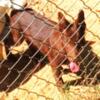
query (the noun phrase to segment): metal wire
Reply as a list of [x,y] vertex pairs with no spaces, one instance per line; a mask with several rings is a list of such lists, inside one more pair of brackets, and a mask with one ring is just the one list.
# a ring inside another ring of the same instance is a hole
[[[24,81],[20,82],[19,86],[23,85],[26,80],[32,75],[38,79],[43,81],[47,83],[47,85],[52,85],[56,87],[59,87],[54,83],[52,82],[47,79],[42,78],[35,74],[32,74],[35,72],[40,65],[46,58],[51,51],[51,50],[55,50],[57,53],[57,55],[51,60],[53,61],[48,64],[50,64],[56,60],[59,55],[60,54],[64,56],[66,58],[62,60],[62,61],[57,67],[57,69],[61,67],[61,65],[67,60],[65,59],[69,57],[69,53],[73,52],[77,47],[80,42],[84,37],[83,35],[76,43],[76,44],[68,54],[62,53],[61,51],[68,45],[71,40],[79,30],[81,26],[84,21],[81,22],[80,25],[76,31],[69,37],[67,41],[63,41],[65,42],[63,48],[59,48],[61,49],[59,50],[55,48],[54,47],[55,44],[59,43],[59,41],[64,35],[63,33],[69,28],[71,24],[60,34],[62,34],[57,40],[54,44],[50,45],[46,44],[47,39],[52,35],[52,30],[51,32],[46,39],[42,41],[37,39],[36,38],[36,37],[41,31],[45,26],[45,25],[49,25],[52,29],[53,30],[60,31],[55,27],[57,27],[62,20],[62,19],[57,23],[54,25],[48,23],[48,18],[43,19],[39,17],[39,13],[33,14],[35,13],[28,13],[33,15],[32,20],[30,23],[22,33],[21,36],[17,42],[17,43],[14,44],[15,47],[24,36],[23,34],[28,30],[33,23],[34,23],[35,19],[41,20],[40,22],[45,24],[38,30],[38,31],[34,36],[30,35],[27,36],[31,37],[34,40],[39,42],[41,45],[35,53],[30,56],[24,52],[21,54],[19,53],[20,55],[16,61],[8,68],[5,65],[4,68],[6,68],[8,70],[7,74],[1,79],[0,80],[0,85],[2,85],[8,79],[14,69],[18,73],[17,77],[9,84],[7,84],[7,87],[5,91],[8,92],[10,89],[17,81],[21,76],[23,72],[24,73],[27,74],[23,80]],[[97,77],[99,76],[100,78],[100,71],[96,69],[100,69],[100,59],[92,50],[92,48],[88,50],[87,49],[87,54],[82,58],[81,54],[86,50],[89,45],[90,42],[85,42],[87,43],[83,46],[82,47],[78,54],[75,58],[75,59],[80,58],[79,66],[81,66],[82,63],[85,66],[80,70],[81,72],[79,76],[82,77],[84,77],[80,84],[85,85],[86,82],[88,85],[92,85],[96,81],[100,81]],[[43,45],[48,46],[49,50],[42,58],[38,60],[38,62],[35,66],[35,68],[28,72],[25,72],[25,71],[30,65],[33,60],[40,51]],[[55,13],[57,9],[58,10],[62,11],[65,15],[69,16],[74,22],[75,20],[76,19],[62,8],[59,6],[65,1],[63,0],[57,5],[56,3],[51,0],[46,0],[47,2],[39,11],[41,12],[48,4],[49,3],[53,5],[57,8],[55,11]],[[85,7],[90,10],[90,12],[85,19],[89,18],[92,15],[90,14],[95,14],[95,15],[97,19],[100,19],[100,17],[94,10],[95,7],[100,4],[100,2],[98,2],[92,7],[91,7],[87,4],[89,3],[82,0],[79,0],[84,6]],[[1,41],[3,41],[7,38],[11,31],[14,27],[13,27],[23,16],[25,12],[24,13],[24,8],[23,11],[14,23],[10,26],[8,26],[10,29],[6,35]],[[29,60],[25,66],[20,70],[19,71],[16,67],[18,63],[22,63],[20,62],[23,57],[23,56],[27,56],[27,57]],[[45,96],[47,95],[42,95],[38,93],[35,91],[33,91],[26,89],[18,87],[19,90],[27,91],[29,94],[32,93],[37,95],[38,96],[43,97],[48,100],[55,100],[51,97],[52,98]],[[99,40],[100,40],[100,36],[91,31],[90,29],[93,25],[91,23],[91,26],[87,28],[86,27],[86,31],[91,33],[93,36]],[[61,73],[57,79],[58,82],[61,77],[63,73],[64,75],[64,68]],[[0,63],[0,70],[5,62],[5,60],[2,60]],[[73,7],[76,2],[76,0],[68,9],[69,11]],[[9,55],[11,55],[11,51],[9,51],[8,55],[7,53],[7,57],[9,60]],[[78,83],[79,81],[75,81],[73,85],[79,84]],[[33,41],[29,44],[29,48],[32,45]],[[90,60],[88,59],[92,54],[93,56]],[[54,13],[53,12],[49,18],[51,18],[52,17]],[[89,78],[91,81],[88,84],[88,81]],[[4,22],[0,20],[0,22],[4,23],[6,22]],[[97,59],[99,60],[95,62],[95,59]],[[89,68],[89,73],[87,73],[87,71]],[[88,61],[85,65],[86,60],[88,60]],[[92,68],[90,66],[90,70],[89,67],[91,64]],[[37,83],[39,81],[36,81],[36,85]],[[55,70],[54,73],[56,72]],[[31,2],[33,2],[32,0]],[[16,30],[18,30],[17,28]],[[67,1],[66,2],[67,4]],[[6,46],[7,48],[7,45]],[[96,74],[93,74],[94,73]],[[34,86],[35,88],[35,85]]]

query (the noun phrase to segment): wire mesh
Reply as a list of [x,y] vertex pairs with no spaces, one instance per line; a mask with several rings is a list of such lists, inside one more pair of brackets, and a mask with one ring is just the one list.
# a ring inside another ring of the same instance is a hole
[[[0,61],[0,91],[4,91],[5,92],[0,96],[1,100],[3,98],[8,98],[8,100],[14,99],[23,100],[21,99],[27,100],[25,99],[32,100],[73,100],[73,98],[77,100],[85,99],[86,100],[93,98],[92,100],[99,100],[100,98],[100,50],[99,52],[100,46],[100,37],[99,33],[100,25],[100,12],[98,12],[100,8],[100,4],[99,0],[93,0],[95,1],[89,0],[72,0],[68,1],[64,0],[29,0],[28,3],[27,7],[30,8],[35,9],[36,13],[29,11],[31,12],[27,12],[32,15],[32,19],[29,23],[24,30],[20,31],[15,27],[16,23],[20,23],[20,19],[22,19],[25,14],[24,13],[26,12],[22,11],[21,13],[12,25],[7,25],[10,23],[0,19],[0,23],[5,23],[5,27],[4,30],[1,35],[4,35],[1,39],[2,42],[5,42],[5,46],[7,49],[7,60],[4,60]],[[78,40],[70,51],[66,54],[62,52],[65,48],[70,42],[79,30],[81,26],[84,22],[84,20],[80,23],[80,27],[78,27],[70,37],[69,36],[65,42],[64,40],[64,44],[63,48],[59,48],[59,50],[54,47],[55,45],[59,44],[59,40],[61,40],[63,36],[65,37],[63,33],[73,24],[69,24],[69,26],[65,29],[62,32],[58,30],[59,23],[64,19],[57,21],[57,14],[60,10],[70,22],[74,22],[76,21],[76,17],[80,9],[83,9],[85,14],[86,29],[85,34]],[[28,44],[28,50],[21,52],[19,52],[19,50],[17,55],[13,55],[10,49],[9,48],[9,44],[12,45],[10,40],[9,39],[9,35],[11,34],[11,30],[14,29],[20,32],[20,37],[16,43],[12,46],[17,46],[20,41],[24,38],[25,38],[24,33],[28,31],[29,31],[30,27],[34,24],[35,20],[40,20],[40,22],[37,27],[41,25],[43,25],[37,30],[35,35],[29,34],[25,36],[30,37],[34,40],[29,43]],[[61,68],[61,66],[66,60],[66,58],[70,57],[70,54],[74,52],[82,39],[84,39],[85,37],[86,42],[84,46],[83,47],[82,45],[80,50],[74,59],[79,59],[80,73],[76,73],[77,76],[70,75],[70,73],[65,69]],[[51,30],[50,31],[49,35],[43,40],[37,38],[38,36],[44,28],[45,26],[49,26]],[[61,34],[53,44],[51,45],[46,42],[53,33],[53,30],[55,30]],[[60,64],[58,64],[57,69],[52,72],[50,65],[51,64],[57,60],[54,59],[60,59],[59,56],[60,55],[64,56],[64,58]],[[64,85],[63,87],[58,87],[56,83],[60,78],[65,75],[66,76]],[[48,55],[53,49],[56,54],[54,58],[53,58],[51,62],[49,62],[47,57]],[[53,74],[59,69],[61,70],[61,74],[58,76],[56,82]],[[43,46],[49,48],[45,55],[40,53]],[[39,45],[41,46],[37,49],[32,47],[32,43],[33,44],[38,41]],[[60,92],[58,88],[64,89],[65,91],[64,93]],[[75,79],[70,81],[66,80],[67,79],[71,79],[72,76]],[[96,43],[91,46],[90,46],[92,42],[91,41],[95,42]],[[5,17],[5,13],[1,17]],[[40,17],[40,13],[41,15],[43,17]],[[6,93],[6,96],[3,94]],[[54,21],[49,21],[52,20]],[[77,91],[78,88],[78,93]]]

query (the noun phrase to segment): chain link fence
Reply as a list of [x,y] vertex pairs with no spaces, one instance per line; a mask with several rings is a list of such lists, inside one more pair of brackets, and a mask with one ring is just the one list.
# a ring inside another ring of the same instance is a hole
[[[52,27],[53,30],[60,22],[58,20],[58,12],[62,12],[66,18],[67,19],[71,22],[75,22],[76,19],[79,11],[82,9],[84,10],[86,26],[85,35],[82,36],[82,38],[85,38],[86,42],[84,46],[82,46],[82,47],[78,54],[75,58],[80,57],[79,64],[82,68],[79,74],[75,74],[68,72],[67,73],[67,69],[61,69],[61,74],[64,82],[64,86],[59,88],[64,88],[65,92],[60,92],[57,85],[51,68],[47,58],[47,54],[45,55],[39,53],[41,48],[37,49],[31,47],[32,43],[33,42],[29,43],[25,41],[19,46],[16,46],[19,41],[24,37],[23,33],[29,29],[30,27],[38,17],[32,20],[24,31],[19,39],[16,44],[12,44],[13,43],[11,37],[10,38],[10,33],[14,26],[9,26],[9,21],[8,19],[6,24],[4,19],[0,21],[1,23],[3,20],[3,27],[5,22],[5,27],[2,33],[0,38],[2,43],[0,44],[4,46],[5,46],[6,52],[7,53],[6,60],[4,59],[0,61],[0,100],[74,100],[72,99],[79,100],[99,100],[100,98],[100,36],[99,32],[100,26],[100,1],[98,0],[46,0],[29,0],[28,3],[27,7],[34,9],[37,13],[37,17],[39,12],[43,17],[48,18],[44,20],[41,21],[48,25],[48,19],[53,20],[51,21],[57,24]],[[44,26],[41,26],[38,30],[38,34]],[[77,47],[79,40],[74,48],[72,48],[72,51]],[[40,41],[38,40],[34,40],[38,38],[33,37],[34,41]],[[22,11],[22,15],[18,17],[19,20],[23,15]],[[57,50],[58,54],[61,53],[60,50]],[[10,48],[11,44],[15,48]],[[19,21],[17,20],[14,22],[16,23]],[[2,47],[2,48],[4,52],[4,47]],[[76,33],[79,29],[74,32]],[[8,9],[6,12],[8,13]],[[42,41],[41,44],[43,44]],[[34,14],[33,17],[35,16]],[[53,47],[48,47],[51,48]],[[62,62],[63,64],[63,59]],[[58,79],[59,81],[59,76]]]

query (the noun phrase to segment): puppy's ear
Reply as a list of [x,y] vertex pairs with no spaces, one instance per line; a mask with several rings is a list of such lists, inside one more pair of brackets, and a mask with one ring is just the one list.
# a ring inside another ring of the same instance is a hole
[[77,31],[78,29],[79,34],[79,38],[80,38],[84,35],[86,27],[85,18],[83,9],[82,11],[81,9],[76,20],[74,24],[76,29]]
[[59,22],[58,26],[59,24],[59,29],[61,32],[65,29],[66,29],[69,24],[70,24],[69,21],[67,21],[64,15],[60,12],[58,12],[58,24]]
[[83,9],[82,11],[81,9],[78,15],[77,22],[80,23],[84,22],[85,18]]

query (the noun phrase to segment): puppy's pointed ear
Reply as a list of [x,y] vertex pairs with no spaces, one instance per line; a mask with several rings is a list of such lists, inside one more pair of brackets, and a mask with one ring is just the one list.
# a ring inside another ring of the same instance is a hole
[[67,21],[64,15],[60,12],[58,12],[58,24],[59,22],[58,26],[59,24],[59,29],[61,32],[66,28],[68,28],[66,27],[70,24],[69,21]]
[[81,9],[78,15],[77,22],[79,23],[84,22],[85,18],[83,9],[82,11]]
[[79,38],[80,38],[84,35],[86,27],[85,19],[84,12],[85,11],[81,10],[80,11],[77,18],[75,22],[75,28],[78,29],[79,34]]

